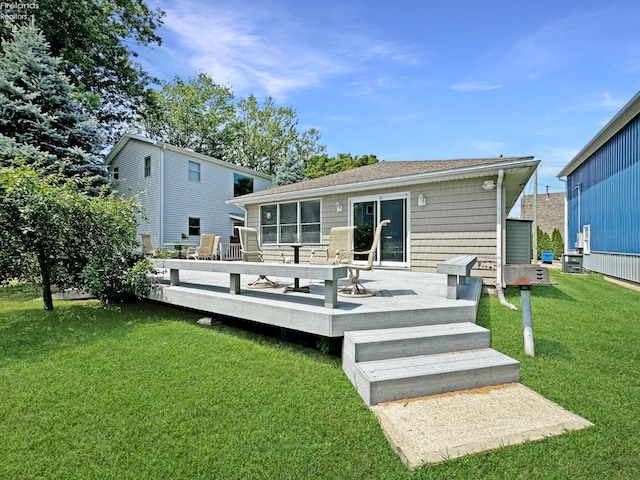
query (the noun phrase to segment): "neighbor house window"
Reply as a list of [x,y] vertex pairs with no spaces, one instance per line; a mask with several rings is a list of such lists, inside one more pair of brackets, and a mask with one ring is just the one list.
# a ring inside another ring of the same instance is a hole
[[201,166],[199,162],[189,161],[188,180],[193,181],[200,182],[201,175],[200,170]]
[[246,176],[240,174],[234,173],[234,197],[235,197],[251,193],[253,193],[254,183],[254,178]]
[[118,180],[119,178],[119,168],[117,167],[116,166],[113,170],[113,178],[114,180]]
[[144,159],[144,176],[147,177],[151,176],[151,158],[150,156],[146,156]]
[[320,200],[309,200],[311,201],[290,202],[260,206],[261,228],[261,237],[262,243],[296,243],[315,244],[320,243]]
[[189,236],[199,236],[200,234],[200,218],[193,217],[189,217],[188,222],[188,228]]

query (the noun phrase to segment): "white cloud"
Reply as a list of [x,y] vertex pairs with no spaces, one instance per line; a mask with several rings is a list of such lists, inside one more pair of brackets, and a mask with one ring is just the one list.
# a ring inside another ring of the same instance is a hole
[[464,92],[468,92],[485,91],[489,90],[500,89],[504,86],[500,84],[495,84],[479,82],[467,82],[465,83],[460,83],[454,84],[449,87],[450,89]]
[[412,65],[417,64],[418,60],[399,45],[377,39],[369,33],[340,35],[340,30],[300,23],[285,11],[251,5],[235,4],[231,5],[211,4],[195,1],[185,1],[167,7],[164,28],[168,29],[181,45],[184,56],[183,61],[195,70],[203,70],[217,82],[227,84],[242,92],[259,89],[279,99],[285,98],[289,92],[296,89],[316,86],[333,77],[359,71],[369,62],[384,61]]

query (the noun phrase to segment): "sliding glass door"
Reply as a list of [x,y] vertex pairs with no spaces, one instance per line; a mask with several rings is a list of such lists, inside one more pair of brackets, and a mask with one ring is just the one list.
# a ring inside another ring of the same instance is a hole
[[[369,250],[373,241],[376,227],[380,221],[387,219],[392,222],[383,228],[377,255],[374,265],[407,266],[407,234],[408,228],[407,221],[408,217],[407,206],[408,194],[392,196],[376,196],[356,198],[351,200],[351,224],[356,226],[354,242],[354,250],[359,251]],[[355,260],[365,260],[365,255],[355,256]]]

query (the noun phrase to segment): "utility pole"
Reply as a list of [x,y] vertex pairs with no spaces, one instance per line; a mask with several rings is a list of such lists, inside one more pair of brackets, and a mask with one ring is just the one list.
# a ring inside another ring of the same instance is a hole
[[538,251],[537,244],[538,240],[537,235],[537,211],[538,189],[538,169],[536,168],[534,175],[534,183],[533,188],[534,192],[533,201],[533,222],[532,226],[533,234],[533,255],[534,263],[537,263],[538,255]]

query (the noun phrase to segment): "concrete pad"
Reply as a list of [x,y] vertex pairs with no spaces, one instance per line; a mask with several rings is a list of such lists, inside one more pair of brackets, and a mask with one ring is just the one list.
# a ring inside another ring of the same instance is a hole
[[87,292],[81,290],[75,289],[70,289],[59,292],[53,294],[52,297],[55,300],[83,300],[96,298],[94,296]]
[[473,453],[479,453],[503,447],[560,435],[567,431],[583,429],[594,424],[548,400],[519,383],[503,385],[380,404],[371,408],[378,418],[389,442],[409,467],[418,468],[426,464],[434,464]]

